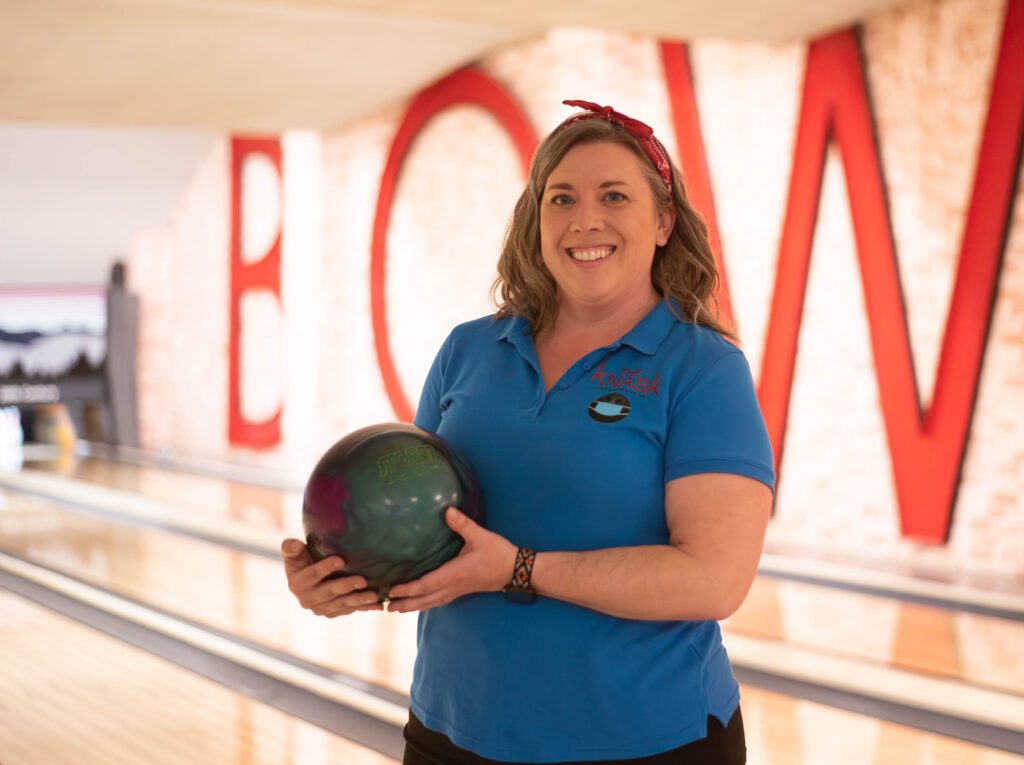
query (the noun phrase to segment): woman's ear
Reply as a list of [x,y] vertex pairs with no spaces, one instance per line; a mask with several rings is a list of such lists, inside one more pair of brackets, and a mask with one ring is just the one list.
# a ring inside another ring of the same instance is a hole
[[675,224],[675,211],[670,207],[665,207],[659,211],[657,219],[657,231],[656,242],[658,246],[663,246],[668,242]]

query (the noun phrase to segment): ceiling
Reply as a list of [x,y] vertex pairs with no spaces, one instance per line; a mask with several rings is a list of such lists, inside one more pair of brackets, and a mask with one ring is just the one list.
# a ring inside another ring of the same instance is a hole
[[17,284],[102,283],[107,280],[111,263],[117,258],[127,258],[138,232],[170,226],[189,181],[220,135],[209,132],[0,122],[0,287]]
[[127,0],[0,0],[0,284],[104,282],[114,257],[128,252],[138,231],[168,225],[195,167],[224,133],[278,133],[290,129],[337,130],[356,119],[391,109],[432,81],[501,47],[539,37],[550,27],[590,27],[678,40],[717,38],[781,43],[814,38],[869,16],[900,0],[631,0],[518,0]]
[[781,42],[813,38],[866,17],[898,0],[633,0],[629,3],[607,0],[320,0],[3,0],[0,4],[0,120],[206,129],[231,132],[280,131],[296,127],[328,131],[394,104],[452,70],[478,59],[496,48],[541,35],[551,26],[592,27],[671,39],[724,38]]

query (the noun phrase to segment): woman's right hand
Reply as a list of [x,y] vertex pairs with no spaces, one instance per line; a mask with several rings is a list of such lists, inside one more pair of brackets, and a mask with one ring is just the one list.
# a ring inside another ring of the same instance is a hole
[[344,576],[329,580],[325,578],[344,569],[345,561],[338,556],[332,556],[314,563],[305,544],[297,539],[287,539],[282,542],[281,548],[289,589],[303,607],[318,615],[330,618],[351,614],[356,611],[383,610],[383,604],[376,593],[366,590],[367,582],[362,576]]

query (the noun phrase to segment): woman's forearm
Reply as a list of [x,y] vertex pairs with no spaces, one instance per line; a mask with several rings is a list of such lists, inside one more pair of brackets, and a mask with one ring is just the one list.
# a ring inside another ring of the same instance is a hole
[[534,565],[531,582],[537,594],[565,601],[617,617],[642,620],[718,620],[729,616],[741,603],[750,584],[733,581],[679,548],[668,545],[600,549],[583,552],[538,552]]

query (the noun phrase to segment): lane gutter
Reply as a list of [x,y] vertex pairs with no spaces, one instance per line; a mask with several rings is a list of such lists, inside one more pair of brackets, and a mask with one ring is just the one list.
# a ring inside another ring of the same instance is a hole
[[[33,562],[10,552],[0,552],[0,586],[56,611],[223,684],[235,690],[399,760],[404,747],[401,730],[407,718],[408,699],[404,695],[301,660],[183,618]],[[772,641],[728,635],[725,640],[738,681],[752,686],[1013,753],[1024,755],[1024,699],[959,683],[800,651]]]
[[404,750],[402,728],[408,717],[408,699],[402,695],[253,644],[96,586],[8,552],[0,551],[0,586],[52,610],[222,684],[236,691],[400,761]]
[[[1002,619],[1024,622],[1024,595],[988,590],[817,560],[807,560],[765,552],[757,569],[759,575],[783,581],[792,581]],[[266,556],[266,548],[252,541],[253,536],[266,538],[266,534],[250,533],[246,541],[240,541],[237,522],[232,533],[226,533],[214,523],[208,525],[208,530],[199,528],[196,521],[183,522],[179,513],[167,512],[159,502],[140,495],[34,469],[27,468],[18,473],[0,471],[0,487],[69,505],[84,511],[101,513],[109,517],[111,504],[136,521],[148,521],[148,525],[182,532],[242,550]],[[102,454],[104,458],[131,464],[156,467],[288,491],[301,491],[301,487],[265,477],[260,481],[248,470],[234,476],[236,468],[226,465],[219,469],[202,470],[148,457],[142,452],[93,444],[85,451]],[[113,501],[84,502],[74,494],[101,494],[107,492]],[[120,495],[134,496],[127,504],[150,509],[148,520],[137,510],[124,512],[125,501]],[[278,557],[276,540],[271,545],[273,557]]]
[[[724,639],[738,680],[749,685],[991,747],[1024,755],[1024,697],[965,683],[809,651],[778,641],[755,638],[728,632]],[[32,562],[12,552],[0,552],[0,585],[125,640],[120,630],[135,635],[140,629],[145,640],[170,639],[172,650],[158,640],[166,655],[145,645],[139,646],[177,662],[182,652],[202,669],[211,657],[219,657],[238,671],[254,672],[280,685],[270,697],[289,687],[329,700],[333,704],[396,727],[399,733],[407,715],[408,698],[397,694],[383,698],[361,681],[216,630]],[[234,522],[196,521],[142,496],[101,488],[118,510],[103,509],[94,502],[69,502],[62,492],[45,491],[12,482],[7,474],[0,476],[0,486],[116,520],[165,529],[277,560],[276,531],[254,531],[249,541],[239,541],[239,524]],[[337,709],[326,715],[315,709],[302,713],[308,702],[287,711],[334,730],[328,719],[337,716]],[[245,693],[250,682],[230,686]],[[194,651],[201,651],[207,661],[198,661]],[[138,502],[156,505],[140,511]],[[360,725],[342,725],[343,730],[358,729]],[[347,689],[325,691],[337,684]],[[357,735],[341,734],[363,743]]]

